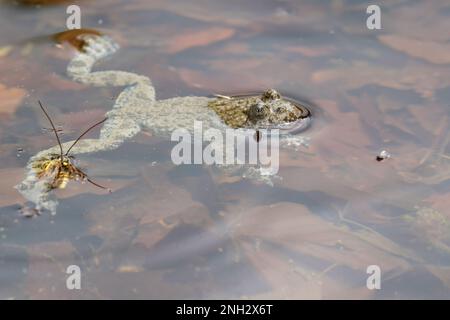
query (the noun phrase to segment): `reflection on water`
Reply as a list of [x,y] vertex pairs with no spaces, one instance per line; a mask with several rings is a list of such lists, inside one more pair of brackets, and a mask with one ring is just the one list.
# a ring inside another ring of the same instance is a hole
[[[54,144],[53,137],[40,129],[47,126],[35,103],[41,98],[51,108],[56,124],[64,128],[63,140],[69,141],[93,119],[101,119],[123,88],[92,88],[69,81],[64,72],[72,53],[69,46],[55,47],[48,36],[65,30],[65,6],[17,6],[8,1],[0,2],[0,298],[450,298],[450,126],[449,107],[450,71],[448,53],[449,5],[436,0],[413,4],[397,0],[382,6],[383,28],[380,32],[365,29],[365,4],[351,1],[259,1],[241,6],[239,1],[112,1],[81,2],[83,27],[99,29],[119,41],[123,49],[97,67],[101,70],[128,70],[151,77],[159,99],[179,96],[251,91],[276,88],[286,95],[312,102],[314,121],[304,134],[311,138],[310,148],[280,153],[280,175],[284,178],[272,187],[217,172],[214,168],[198,166],[174,166],[169,158],[173,143],[144,132],[116,150],[78,157],[88,171],[115,191],[109,195],[86,184],[70,183],[66,190],[57,190],[60,203],[57,216],[25,219],[18,212],[24,201],[12,187],[22,180],[29,157]],[[66,290],[66,268],[73,263],[82,268],[82,291]],[[382,290],[367,290],[367,266],[380,265]],[[393,157],[377,163],[375,157],[384,149]]]

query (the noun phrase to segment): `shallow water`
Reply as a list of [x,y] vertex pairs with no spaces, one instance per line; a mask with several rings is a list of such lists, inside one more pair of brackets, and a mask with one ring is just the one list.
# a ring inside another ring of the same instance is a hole
[[[65,4],[38,7],[14,5],[12,1],[0,1],[0,298],[56,298],[348,298],[367,299],[408,298],[450,298],[450,115],[449,110],[450,70],[449,48],[450,6],[440,1],[393,1],[382,6],[382,30],[368,30],[365,23],[367,3],[356,1],[245,1],[165,1],[107,1],[75,1],[82,9],[82,27],[102,30],[121,44],[121,50],[95,68],[127,70],[152,77],[158,99],[180,96],[251,92],[271,88],[311,105],[315,120],[303,134],[311,138],[309,148],[280,151],[280,177],[274,187],[230,176],[204,166],[175,166],[169,156],[174,143],[143,132],[116,150],[77,157],[93,179],[114,189],[110,194],[87,184],[71,182],[67,189],[57,191],[60,201],[57,216],[22,217],[20,211],[25,201],[13,187],[23,179],[29,157],[55,144],[54,137],[41,129],[48,126],[36,103],[43,100],[57,124],[64,128],[63,141],[70,140],[109,110],[122,88],[96,88],[75,84],[64,73],[73,51],[66,45],[59,49],[49,36],[65,30]],[[82,268],[82,290],[66,289],[66,267],[74,264]],[[368,290],[366,267],[377,264],[381,270],[381,290]],[[393,156],[379,163],[374,158],[384,149]]]

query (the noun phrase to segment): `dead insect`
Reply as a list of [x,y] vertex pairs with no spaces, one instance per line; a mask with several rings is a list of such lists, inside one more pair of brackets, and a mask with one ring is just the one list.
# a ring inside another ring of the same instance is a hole
[[49,189],[65,188],[69,180],[87,181],[97,187],[111,191],[111,190],[91,180],[86,173],[74,165],[73,161],[74,157],[68,154],[71,150],[81,138],[91,130],[106,121],[106,118],[96,123],[83,132],[73,143],[66,152],[64,152],[62,146],[58,133],[58,131],[54,125],[53,122],[40,101],[38,101],[41,109],[44,113],[51,125],[52,130],[55,134],[60,150],[60,154],[50,154],[34,162],[33,167],[37,173],[37,177],[40,179],[44,177],[53,177],[52,181],[48,184]]

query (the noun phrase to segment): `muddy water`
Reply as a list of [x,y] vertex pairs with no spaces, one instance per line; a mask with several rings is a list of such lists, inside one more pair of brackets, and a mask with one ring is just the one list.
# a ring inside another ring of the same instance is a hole
[[[449,42],[450,6],[440,1],[414,2],[392,1],[382,7],[382,30],[368,30],[365,23],[367,3],[348,1],[206,1],[116,1],[75,1],[82,9],[82,27],[100,30],[120,42],[121,50],[96,68],[128,70],[151,77],[159,99],[177,96],[248,92],[274,88],[295,99],[311,104],[314,120],[304,135],[311,137],[310,148],[280,151],[280,175],[283,179],[272,187],[217,172],[214,168],[198,166],[175,166],[169,157],[173,143],[144,132],[116,150],[77,157],[91,177],[113,189],[111,195],[90,185],[71,182],[67,189],[57,191],[60,202],[57,215],[23,218],[20,211],[26,204],[13,186],[22,180],[30,156],[55,144],[53,136],[41,129],[48,126],[38,108],[37,99],[42,100],[64,132],[62,140],[70,140],[110,109],[121,88],[92,88],[71,82],[64,73],[74,50],[67,44],[57,47],[49,36],[65,30],[66,4],[18,5],[11,1],[0,1],[0,298],[323,298],[450,298],[450,124],[449,101],[450,77]],[[82,271],[81,290],[66,289],[67,266],[78,265]],[[366,285],[368,267],[377,264],[381,271],[381,290],[369,290]],[[390,152],[391,158],[379,162],[374,159],[383,150]]]

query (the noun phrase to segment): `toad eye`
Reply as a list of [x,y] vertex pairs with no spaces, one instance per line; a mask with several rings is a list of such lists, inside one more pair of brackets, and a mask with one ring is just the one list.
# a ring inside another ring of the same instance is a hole
[[260,103],[258,103],[257,105],[256,103],[254,110],[257,112],[255,113],[262,114],[264,111],[264,106],[265,108],[264,104]]

